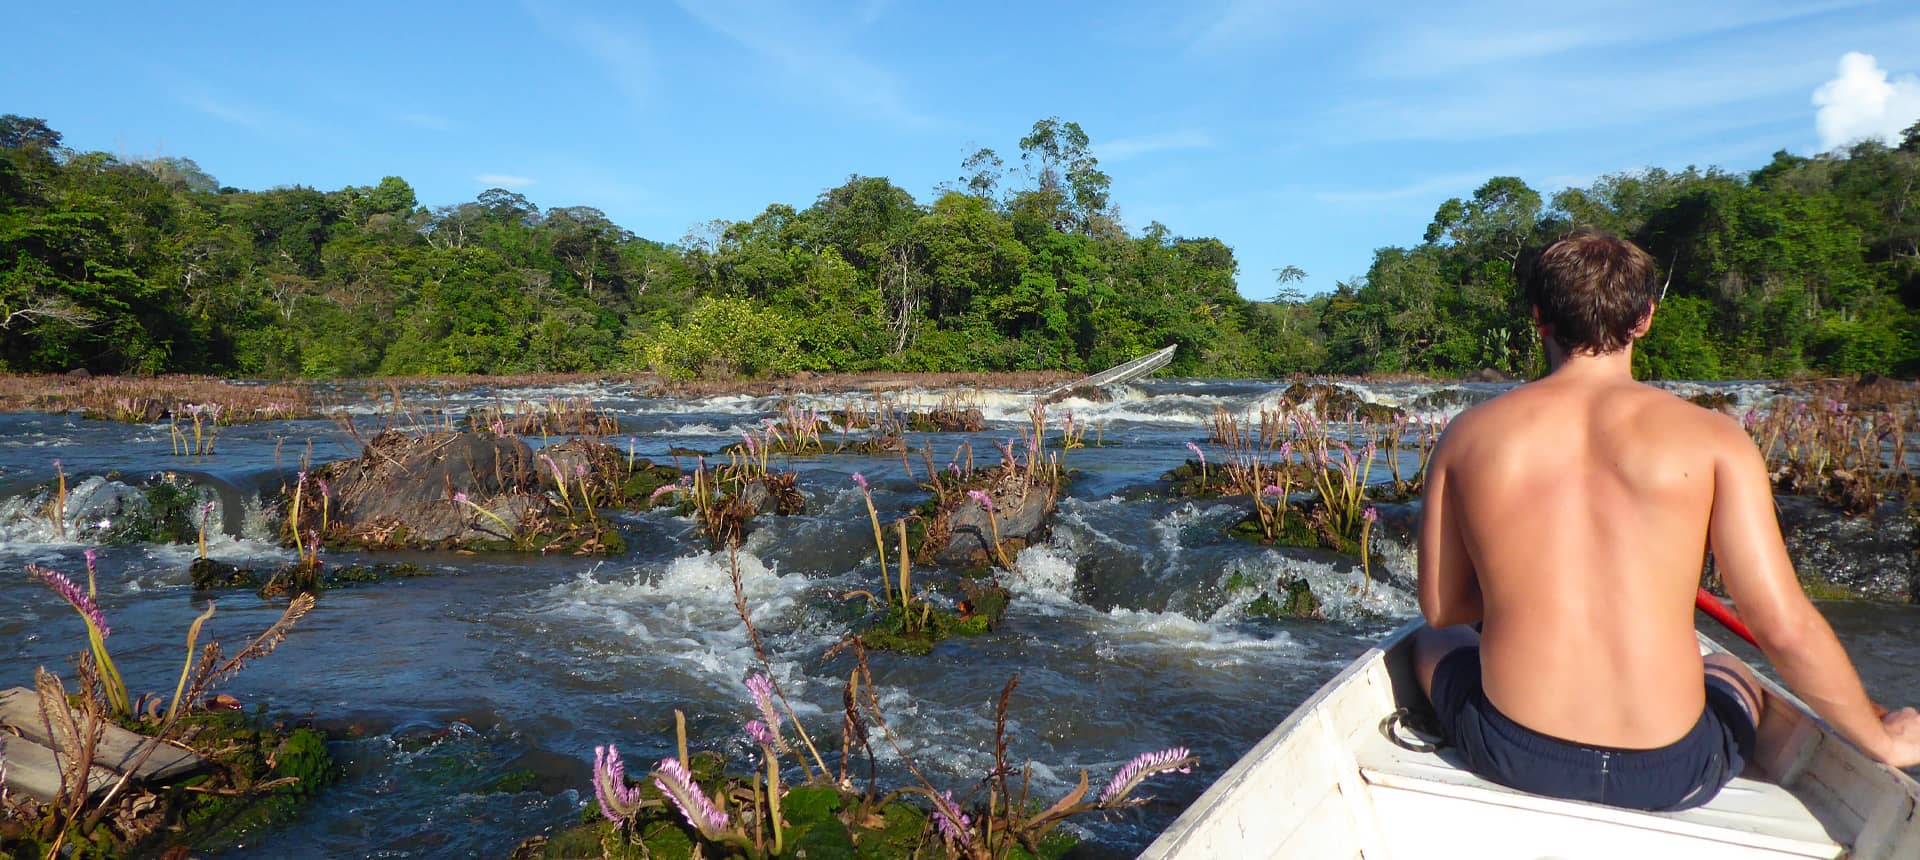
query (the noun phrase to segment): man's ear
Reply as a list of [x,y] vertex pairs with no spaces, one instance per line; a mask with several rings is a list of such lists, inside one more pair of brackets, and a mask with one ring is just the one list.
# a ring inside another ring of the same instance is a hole
[[1655,304],[1649,304],[1644,314],[1636,324],[1631,333],[1632,339],[1638,339],[1645,336],[1650,329],[1656,308]]

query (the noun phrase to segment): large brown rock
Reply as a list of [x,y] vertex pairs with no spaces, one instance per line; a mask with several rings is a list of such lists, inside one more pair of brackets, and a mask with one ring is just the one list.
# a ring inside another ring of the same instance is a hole
[[994,508],[990,524],[987,509],[975,499],[966,497],[946,515],[947,542],[933,554],[935,563],[957,566],[986,564],[994,562],[993,537],[995,527],[1009,557],[1020,548],[1040,543],[1046,539],[1052,515],[1057,508],[1058,490],[1049,483],[993,492]]
[[[452,499],[462,493],[518,531],[544,507],[538,461],[529,446],[518,438],[482,433],[436,434],[417,438],[390,431],[374,438],[360,458],[329,464],[318,473],[330,483],[333,496],[330,515],[334,524],[367,543],[450,544],[512,540],[498,521]],[[312,498],[302,504],[304,518],[313,516]]]

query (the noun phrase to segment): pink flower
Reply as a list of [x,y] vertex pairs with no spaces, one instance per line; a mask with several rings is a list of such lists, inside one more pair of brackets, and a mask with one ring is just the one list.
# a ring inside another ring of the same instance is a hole
[[1199,460],[1203,467],[1206,463],[1206,459],[1203,451],[1198,445],[1192,442],[1187,442],[1186,446]]
[[1195,760],[1186,747],[1176,747],[1158,752],[1141,754],[1131,761],[1116,774],[1102,793],[1099,800],[1100,805],[1109,805],[1121,801],[1144,780],[1158,774],[1168,772],[1190,773]]
[[469,498],[467,494],[463,492],[456,492],[453,497],[456,504],[469,504]]
[[969,497],[984,508],[990,514],[995,511],[995,506],[991,497],[985,492],[978,490],[968,490],[967,493]]
[[103,640],[110,635],[111,630],[101,610],[90,596],[64,575],[53,570],[29,563],[26,568],[29,574],[39,579],[76,609],[97,630]]
[[857,472],[852,474],[851,479],[861,490],[864,493],[870,492],[869,483],[862,473]]
[[1379,519],[1379,514],[1376,507],[1370,506],[1363,511],[1363,518],[1368,524],[1376,523]]
[[753,740],[758,745],[771,748],[775,743],[775,738],[765,722],[757,719],[747,723],[745,727],[746,732]]
[[603,816],[617,825],[623,825],[638,812],[641,804],[641,791],[639,786],[629,786],[625,780],[624,767],[616,746],[595,747],[594,783],[595,791]]
[[972,819],[960,810],[953,800],[951,791],[945,791],[935,803],[934,817],[938,828],[946,839],[965,845],[971,845],[973,835],[971,831]]
[[1283,495],[1282,489],[1276,485],[1269,485],[1262,490],[1262,496],[1273,497],[1279,497]]
[[757,673],[746,678],[746,684],[764,721],[763,727],[767,729],[771,740],[778,742],[781,719],[773,701],[773,688],[771,678],[765,674]]
[[673,803],[690,824],[709,840],[718,841],[730,822],[729,817],[718,809],[700,788],[684,765],[677,758],[662,759],[657,768],[654,783]]

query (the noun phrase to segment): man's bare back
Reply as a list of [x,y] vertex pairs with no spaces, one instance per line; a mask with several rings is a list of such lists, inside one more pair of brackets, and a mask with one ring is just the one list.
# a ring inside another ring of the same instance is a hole
[[1655,748],[1674,742],[1692,729],[1703,708],[1703,673],[1694,633],[1692,602],[1706,545],[1716,466],[1745,435],[1730,419],[1629,379],[1586,380],[1555,376],[1519,387],[1458,417],[1431,464],[1427,509],[1437,525],[1450,523],[1463,550],[1450,561],[1471,566],[1483,607],[1482,658],[1486,695],[1502,713],[1537,731],[1579,743],[1618,748]]
[[[1450,734],[1465,733],[1476,772],[1546,793],[1651,809],[1673,809],[1704,802],[1759,751],[1765,761],[1773,709],[1739,661],[1702,661],[1694,634],[1694,600],[1705,552],[1711,548],[1723,583],[1774,669],[1812,710],[1870,756],[1901,768],[1920,764],[1920,713],[1909,707],[1881,717],[1831,628],[1799,586],[1778,527],[1765,461],[1737,422],[1632,379],[1632,344],[1651,327],[1659,292],[1652,259],[1630,242],[1578,231],[1545,248],[1523,280],[1552,373],[1461,414],[1449,428],[1430,459],[1419,543],[1419,602],[1430,627],[1414,638],[1420,680]],[[1624,784],[1608,776],[1616,756],[1645,771]],[[1565,773],[1573,760],[1598,778]],[[1479,636],[1460,626],[1479,622]]]

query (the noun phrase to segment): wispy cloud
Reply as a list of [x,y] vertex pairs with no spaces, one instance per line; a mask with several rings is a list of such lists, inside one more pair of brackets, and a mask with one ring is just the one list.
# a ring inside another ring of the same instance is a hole
[[1227,0],[1217,8],[1204,11],[1201,23],[1186,45],[1186,52],[1190,57],[1203,58],[1224,53],[1230,53],[1252,45],[1267,42],[1284,29],[1296,12],[1295,4],[1281,0]]
[[1313,199],[1324,203],[1363,206],[1420,203],[1456,196],[1464,196],[1493,176],[1512,175],[1511,171],[1491,170],[1455,172],[1429,177],[1389,188],[1334,190],[1313,192]]
[[1103,161],[1118,162],[1146,155],[1171,151],[1211,149],[1216,145],[1211,136],[1203,130],[1183,129],[1157,134],[1120,139],[1092,145],[1094,152]]
[[475,182],[492,187],[513,188],[522,188],[536,184],[536,180],[528,177],[507,174],[482,173],[474,177]]
[[800,98],[810,100],[823,95],[833,106],[893,123],[915,127],[929,125],[933,119],[912,108],[897,77],[890,70],[869,61],[842,45],[849,26],[843,23],[836,29],[822,28],[819,16],[795,14],[787,5],[763,0],[677,0],[681,9],[696,20],[779,69],[791,84],[790,90]]
[[268,111],[218,98],[204,92],[177,92],[174,97],[190,108],[225,122],[265,134],[274,134],[283,130],[283,125]]
[[573,43],[598,65],[608,80],[634,103],[645,103],[657,87],[652,51],[643,31],[628,22],[605,17],[590,16],[552,7],[537,0],[523,0],[523,6],[541,28],[549,34]]
[[1821,17],[1875,4],[1872,0],[1825,0],[1807,3],[1734,5],[1673,3],[1669,0],[1638,0],[1596,16],[1590,8],[1574,6],[1556,7],[1500,0],[1411,8],[1365,52],[1363,70],[1389,77],[1429,78],[1482,68],[1497,74],[1512,73],[1516,64],[1588,50],[1623,48],[1632,50]]
[[1920,77],[1910,74],[1892,79],[1872,55],[1849,51],[1839,62],[1836,76],[1813,92],[1812,101],[1818,108],[1815,121],[1822,148],[1830,150],[1859,140],[1870,139],[1892,144],[1899,141],[1905,129],[1920,119]]

